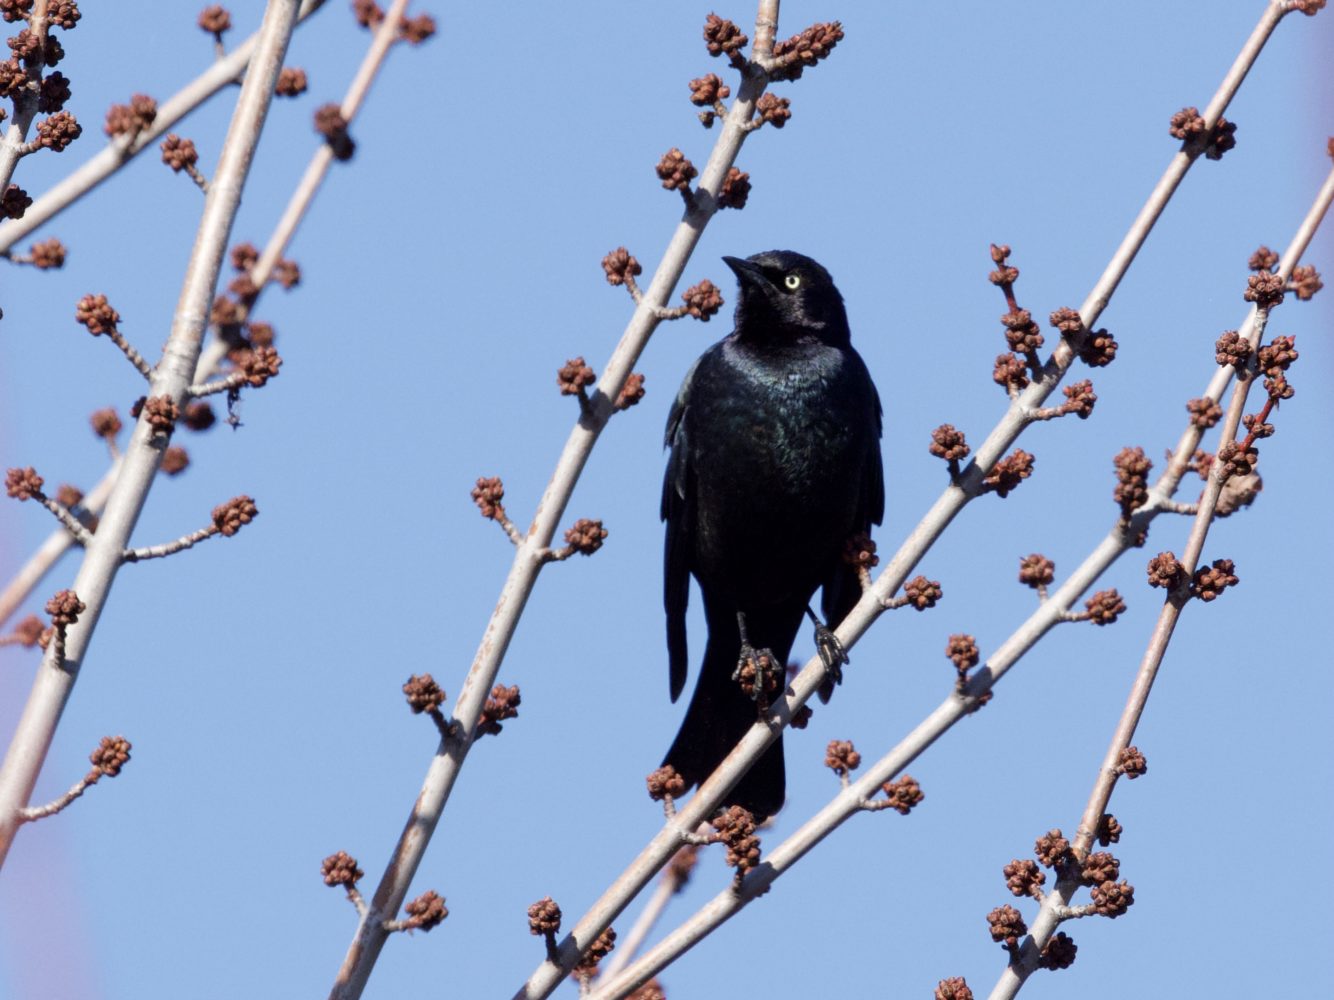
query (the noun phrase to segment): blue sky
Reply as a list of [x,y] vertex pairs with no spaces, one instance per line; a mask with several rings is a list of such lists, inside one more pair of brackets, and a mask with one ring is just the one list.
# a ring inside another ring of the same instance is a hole
[[[631,311],[627,295],[604,284],[599,258],[625,244],[651,272],[681,212],[651,168],[674,145],[702,165],[715,137],[697,124],[685,82],[715,70],[698,36],[707,7],[432,7],[442,34],[421,49],[397,49],[354,130],[357,158],[335,169],[293,245],[303,284],[263,300],[285,362],[280,378],[242,401],[243,428],[180,438],[196,464],[154,488],[135,540],[146,545],[193,530],[228,496],[253,494],[262,515],[237,537],[121,573],[35,795],[49,800],[81,774],[100,735],[123,732],[135,743],[132,763],[61,816],[23,831],[0,879],[0,995],[55,1000],[319,996],[327,990],[354,927],[353,909],[319,880],[319,859],[341,848],[360,859],[370,891],[402,826],[436,743],[431,724],[408,713],[398,687],[425,670],[456,695],[510,562],[511,546],[467,498],[477,475],[502,475],[512,516],[526,524],[577,412],[554,388],[555,368],[580,353],[600,372]],[[775,91],[793,101],[788,127],[752,135],[737,162],[753,179],[749,206],[714,218],[684,276],[723,287],[724,316],[661,326],[640,363],[648,396],[604,433],[564,519],[600,517],[611,532],[601,553],[545,569],[499,676],[523,689],[522,715],[472,753],[415,884],[446,896],[452,916],[431,934],[392,938],[365,995],[510,996],[543,954],[526,929],[525,906],[551,894],[573,922],[661,825],[643,786],[684,710],[668,703],[660,587],[660,433],[672,395],[693,358],[728,330],[734,283],[719,257],[784,247],[818,258],[834,276],[885,406],[886,521],[876,537],[891,552],[946,485],[928,434],[947,421],[980,442],[1008,402],[990,378],[1004,300],[986,280],[989,242],[1013,245],[1020,302],[1038,315],[1081,302],[1177,146],[1166,130],[1174,110],[1206,103],[1261,12],[1261,2],[1198,4],[784,4],[780,38],[816,20],[842,19],[847,37],[830,60]],[[1204,554],[1234,558],[1242,585],[1213,604],[1187,608],[1137,738],[1151,771],[1112,800],[1127,833],[1115,850],[1137,899],[1128,916],[1068,927],[1081,950],[1072,970],[1035,976],[1026,997],[1158,995],[1185,976],[1198,996],[1273,996],[1293,968],[1316,983],[1332,975],[1328,871],[1308,865],[1296,894],[1279,890],[1284,863],[1334,820],[1327,653],[1330,464],[1318,453],[1333,417],[1330,293],[1277,309],[1270,331],[1296,334],[1301,359],[1261,465],[1266,489],[1251,511],[1215,525]],[[1213,339],[1244,320],[1245,259],[1258,244],[1285,245],[1329,167],[1334,13],[1285,19],[1227,116],[1239,124],[1235,151],[1195,166],[1101,321],[1122,345],[1114,365],[1091,374],[1100,401],[1091,419],[1034,426],[1021,441],[1037,470],[1010,498],[972,503],[920,565],[946,592],[934,611],[886,615],[854,650],[846,686],[788,745],[789,803],[763,841],[775,845],[838,789],[821,760],[827,740],[848,739],[878,757],[944,697],[952,678],[945,637],[970,631],[988,654],[1031,612],[1033,595],[1015,581],[1019,556],[1042,551],[1068,572],[1112,525],[1112,455],[1129,444],[1161,457],[1213,372]],[[983,916],[1008,901],[1000,869],[1050,827],[1074,828],[1162,599],[1144,583],[1147,556],[1184,545],[1188,521],[1159,519],[1146,546],[1110,570],[1130,609],[1114,627],[1061,626],[1003,680],[991,705],[952,731],[910,769],[927,794],[917,812],[855,818],[748,910],[662,976],[677,1000],[718,989],[784,996],[929,995],[940,977],[962,975],[983,994],[1004,964]],[[139,396],[139,376],[71,319],[79,295],[104,291],[122,315],[122,330],[150,357],[166,337],[201,203],[195,188],[148,155],[43,230],[71,247],[63,272],[6,271],[0,334],[0,443],[5,466],[34,464],[50,482],[93,483],[106,463],[86,414]],[[64,154],[26,158],[14,180],[36,193],[99,149],[102,112],[138,90],[165,99],[212,58],[192,12],[141,4],[90,5],[64,47],[84,137]],[[288,62],[309,70],[311,94],[275,106],[233,236],[263,243],[314,147],[310,114],[341,95],[368,38],[335,0],[296,35]],[[0,521],[0,576],[7,578],[53,526],[38,508],[10,503]],[[17,717],[36,659],[0,650],[0,733]],[[182,125],[211,171],[233,98],[225,92]],[[730,878],[711,852],[668,919],[683,918]],[[30,610],[74,577],[73,556],[57,568]],[[250,0],[230,4],[241,37],[263,10]],[[1328,229],[1305,259],[1334,271]],[[719,9],[749,31],[752,8]]]

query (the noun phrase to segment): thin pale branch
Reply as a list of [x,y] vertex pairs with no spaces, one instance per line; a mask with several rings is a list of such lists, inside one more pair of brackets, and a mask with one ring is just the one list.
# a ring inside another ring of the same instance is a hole
[[214,524],[172,541],[153,546],[125,549],[122,559],[126,562],[135,562],[168,556],[190,548],[199,542],[219,533],[219,529]]
[[20,812],[20,822],[31,822],[57,814],[66,808],[101,778],[102,773],[94,768],[73,785],[60,797],[42,806],[23,808]]
[[87,546],[91,540],[92,534],[65,505],[51,498],[43,496],[38,499],[44,507],[51,512],[64,527],[72,540],[80,545]]

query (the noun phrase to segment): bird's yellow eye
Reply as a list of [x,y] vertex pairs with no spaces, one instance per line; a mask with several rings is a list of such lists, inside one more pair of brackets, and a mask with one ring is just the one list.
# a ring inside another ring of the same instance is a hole
[[784,283],[787,289],[793,291],[797,290],[801,284],[801,277],[794,273],[786,276],[784,280]]

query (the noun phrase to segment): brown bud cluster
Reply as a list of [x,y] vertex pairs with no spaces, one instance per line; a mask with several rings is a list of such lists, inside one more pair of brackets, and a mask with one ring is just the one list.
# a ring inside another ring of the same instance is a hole
[[1018,939],[1027,933],[1027,927],[1019,911],[1008,904],[988,912],[987,919],[991,935],[994,941],[1001,943],[1008,949],[1015,949],[1018,945]]
[[1060,829],[1052,829],[1035,841],[1035,854],[1038,860],[1044,867],[1057,868],[1066,864],[1072,856],[1070,842],[1063,835]]
[[39,145],[60,153],[82,134],[82,129],[73,115],[66,111],[60,111],[37,123],[37,133]]
[[749,40],[732,21],[720,18],[715,14],[710,13],[706,18],[703,34],[709,54],[716,57],[725,54],[732,56],[747,44]]
[[405,17],[401,19],[399,29],[399,38],[413,45],[419,45],[435,35],[437,28],[436,20],[428,14],[423,13],[411,18]]
[[750,175],[735,167],[731,167],[723,181],[718,194],[718,208],[744,209],[751,189]]
[[889,803],[888,807],[893,809],[902,815],[907,815],[913,808],[924,800],[924,795],[918,782],[909,775],[903,775],[900,779],[882,784],[881,789]]
[[1004,498],[1024,480],[1032,475],[1035,460],[1033,455],[1021,449],[1017,449],[1008,456],[998,461],[991,471],[984,479],[984,490],[996,492],[999,497]]
[[553,935],[559,932],[562,916],[561,909],[549,895],[531,905],[527,910],[529,922],[530,934],[537,936]]
[[234,536],[243,526],[252,522],[258,513],[255,503],[249,496],[240,495],[215,508],[212,513],[212,521],[218,532],[227,537]]
[[1020,273],[1018,269],[1006,263],[1012,251],[1009,245],[990,244],[990,255],[993,262],[997,265],[997,269],[989,272],[988,278],[991,283],[1000,287],[1011,285],[1018,279]]
[[156,434],[171,434],[180,413],[178,404],[169,396],[163,395],[146,398],[142,410],[143,417]]
[[569,360],[557,371],[557,383],[562,395],[578,395],[588,386],[593,384],[596,380],[595,372],[585,363],[585,359],[581,356]]
[[690,287],[682,295],[688,314],[702,321],[707,321],[719,311],[724,302],[720,291],[709,279],[704,279],[698,284]]
[[353,0],[352,6],[354,17],[357,23],[363,27],[372,29],[378,26],[384,20],[384,12],[374,0]]
[[960,674],[964,674],[969,670],[977,665],[980,660],[980,652],[974,637],[968,634],[953,634],[949,636],[945,651],[946,655],[953,663]]
[[1202,397],[1188,401],[1186,405],[1192,425],[1202,429],[1213,428],[1222,417],[1222,410],[1218,403],[1207,397]]
[[31,245],[30,250],[31,262],[33,266],[41,270],[58,269],[64,266],[67,252],[65,247],[59,239],[53,237],[44,241],[40,241]]
[[109,440],[115,438],[124,426],[114,407],[108,407],[94,412],[90,417],[90,424],[96,436]]
[[20,645],[29,648],[36,646],[39,641],[44,629],[41,619],[36,616],[30,614],[18,622],[15,626],[12,634]]
[[1173,137],[1184,141],[1201,135],[1205,130],[1206,125],[1204,117],[1200,114],[1198,108],[1194,106],[1189,106],[1173,114],[1169,123],[1169,132]]
[[498,735],[502,730],[502,721],[518,717],[518,708],[521,703],[520,689],[516,684],[508,687],[498,683],[493,689],[484,706],[477,730],[478,735]]
[[244,353],[238,367],[248,385],[254,388],[262,387],[271,378],[276,377],[282,364],[282,359],[273,347],[256,347]]
[[1027,368],[1024,363],[1012,353],[997,355],[993,372],[993,381],[1007,388],[1007,391],[1014,392],[1022,391],[1029,383]]
[[405,929],[427,932],[437,926],[448,917],[448,911],[443,898],[433,891],[428,891],[406,904],[404,908],[407,918],[402,924]]
[[859,532],[846,540],[842,554],[842,559],[845,564],[855,567],[869,570],[879,564],[879,558],[876,554],[877,548],[876,544],[866,532]]
[[655,801],[662,801],[668,797],[674,798],[683,794],[686,789],[685,780],[669,765],[665,765],[655,770],[648,775],[646,780],[650,798]]
[[671,190],[688,190],[691,182],[699,173],[678,147],[674,147],[663,155],[655,169],[664,189]]
[[33,7],[34,0],[0,0],[0,15],[5,22],[12,23],[26,20]]
[[504,509],[502,503],[504,492],[503,481],[498,477],[479,477],[471,493],[472,498],[479,508],[483,517],[489,519],[494,519],[504,515]]
[[111,137],[126,135],[136,135],[145,129],[150,128],[156,119],[157,103],[152,97],[142,94],[133,94],[129,104],[115,104],[108,110],[104,126],[104,133]]
[[1108,846],[1113,843],[1119,842],[1123,828],[1113,815],[1104,813],[1100,819],[1096,835],[1100,846]]
[[66,31],[73,30],[81,17],[81,13],[75,0],[49,0],[47,7],[47,15],[48,23],[59,27]]
[[10,184],[0,196],[0,218],[22,219],[26,213],[26,209],[32,205],[32,199],[25,190],[15,184]]
[[1104,367],[1110,364],[1115,358],[1119,346],[1116,340],[1104,329],[1089,332],[1078,351],[1079,359],[1091,367]]
[[1087,419],[1093,412],[1097,399],[1090,380],[1082,380],[1062,388],[1067,401],[1059,409],[1062,413],[1073,414],[1080,419]]
[[934,1000],[974,1000],[974,994],[963,977],[953,977],[939,981],[935,991]]
[[1147,478],[1153,464],[1146,456],[1141,447],[1125,447],[1113,458],[1118,484],[1114,489],[1113,497],[1121,509],[1123,518],[1129,518],[1135,509],[1148,500],[1148,483]]
[[756,824],[752,813],[734,804],[712,819],[711,824],[716,832],[716,840],[727,846],[726,863],[736,869],[738,879],[757,866],[761,855],[760,840],[755,834]]
[[1092,889],[1091,898],[1097,913],[1113,919],[1126,913],[1128,909],[1134,902],[1134,887],[1123,881],[1119,883],[1108,881]]
[[351,887],[364,876],[364,872],[358,867],[357,860],[342,850],[323,859],[321,866],[321,870],[324,883],[329,887],[342,886]]
[[283,67],[275,84],[275,95],[282,97],[296,97],[308,90],[308,78],[305,70],[298,67]]
[[160,467],[161,472],[169,476],[176,476],[183,472],[189,467],[190,459],[187,450],[178,446],[170,446],[164,450]]
[[182,421],[187,428],[193,431],[203,431],[212,427],[216,421],[216,416],[210,404],[202,400],[197,400],[188,404],[185,408]]
[[1038,966],[1043,969],[1056,970],[1068,968],[1074,963],[1077,951],[1077,946],[1065,932],[1058,932],[1048,940],[1038,959]]
[[1250,354],[1250,348],[1246,338],[1242,336],[1236,331],[1226,331],[1217,339],[1215,346],[1215,355],[1216,361],[1220,366],[1227,365],[1232,365],[1239,374],[1243,371]]
[[770,74],[771,79],[798,80],[805,69],[826,58],[844,35],[840,22],[816,23],[793,37],[773,44],[773,55],[776,66]]
[[1229,559],[1216,559],[1211,566],[1197,569],[1192,579],[1192,594],[1207,603],[1214,600],[1228,587],[1236,586],[1239,581],[1234,572],[1234,562]]
[[1052,312],[1049,317],[1050,324],[1056,328],[1064,335],[1075,335],[1083,329],[1083,323],[1079,312],[1066,306]]
[[589,557],[600,548],[608,534],[601,521],[594,519],[580,518],[575,523],[564,535],[565,541],[575,552]]
[[1114,588],[1097,592],[1085,602],[1089,621],[1100,627],[1114,623],[1122,613],[1126,612],[1126,606],[1118,591]]
[[624,284],[628,277],[633,278],[642,274],[642,267],[635,257],[630,255],[627,249],[623,246],[617,248],[606,255],[601,262],[609,284],[616,286]]
[[109,303],[106,296],[102,294],[93,295],[89,294],[82,297],[77,304],[75,317],[77,322],[87,327],[93,336],[115,332],[120,317],[118,313]]
[[1054,581],[1054,562],[1050,559],[1037,553],[1021,558],[1018,580],[1022,583],[1035,589],[1049,585]]
[[1000,320],[1006,329],[1006,339],[1012,351],[1025,354],[1034,354],[1044,345],[1044,339],[1036,322],[1033,321],[1030,311],[1025,309],[1015,309],[1003,315]]
[[45,480],[35,472],[35,468],[30,466],[26,468],[9,468],[6,475],[6,485],[7,495],[22,502],[43,496],[42,489]]
[[93,750],[88,759],[100,776],[116,777],[130,758],[131,743],[122,736],[111,737],[106,736],[101,738],[98,747]]
[[790,106],[790,100],[786,98],[780,98],[770,93],[765,93],[757,100],[755,108],[760,120],[771,125],[775,128],[781,129],[791,117]]
[[858,768],[861,762],[861,755],[855,748],[852,741],[831,740],[827,746],[824,762],[825,766],[841,777]]
[[66,628],[78,622],[78,616],[86,610],[86,605],[73,590],[65,589],[56,593],[45,605],[45,609],[50,618],[52,626],[58,629]]
[[602,959],[606,957],[614,948],[617,935],[613,929],[608,926],[588,948],[573,969],[573,975],[578,979],[583,980],[588,979],[595,975]]
[[947,461],[956,463],[969,455],[971,450],[966,442],[964,433],[958,430],[952,424],[942,424],[931,433],[932,444],[928,447],[931,454]]
[[1279,262],[1279,254],[1262,244],[1248,259],[1248,269],[1256,272],[1271,271]]
[[693,105],[704,107],[711,107],[720,101],[730,96],[730,89],[716,74],[710,73],[702,77],[690,80],[689,85],[691,93],[690,100]]
[[402,689],[411,710],[415,714],[439,709],[445,698],[445,693],[434,680],[430,673],[419,675],[412,675],[404,684]]
[[1015,859],[1004,866],[1003,871],[1007,888],[1015,897],[1037,896],[1041,886],[1045,883],[1046,876],[1039,868],[1036,862],[1030,859]]
[[1297,266],[1293,270],[1289,287],[1300,301],[1308,301],[1324,287],[1319,273],[1314,266]]
[[1107,852],[1093,852],[1084,860],[1080,873],[1081,882],[1087,886],[1096,886],[1108,881],[1115,881],[1120,877],[1119,860]]
[[1136,746],[1129,746],[1121,751],[1118,758],[1118,772],[1133,780],[1147,773],[1147,761],[1143,753]]
[[[69,78],[62,73],[47,73],[37,94],[37,112],[54,112],[64,108],[69,98]],[[5,67],[16,67],[17,63],[0,63],[0,93],[5,90]],[[25,79],[20,68],[19,86]]]
[[220,5],[210,5],[200,12],[197,23],[201,30],[218,36],[231,29],[232,25],[230,12]]
[[929,580],[923,576],[919,575],[904,585],[903,593],[908,599],[909,604],[919,611],[931,608],[942,598],[943,593],[939,582]]
[[1271,378],[1277,378],[1291,366],[1298,358],[1299,354],[1295,349],[1295,337],[1290,335],[1277,337],[1267,345],[1260,347],[1257,352],[1257,368]]
[[355,151],[355,144],[348,132],[348,121],[344,118],[339,104],[329,103],[320,107],[314,114],[314,130],[324,137],[335,159],[345,161],[351,159]]
[[1159,587],[1170,590],[1175,589],[1184,580],[1184,570],[1173,553],[1165,550],[1149,560],[1147,570],[1150,587]]
[[197,163],[199,154],[192,140],[183,138],[173,133],[167,136],[160,146],[163,162],[177,174],[188,167],[194,167]]
[[1269,308],[1282,302],[1284,297],[1285,283],[1281,276],[1266,271],[1250,275],[1247,280],[1247,287],[1243,295],[1245,301],[1254,302],[1258,308]]
[[1226,118],[1220,117],[1210,136],[1209,143],[1205,149],[1205,157],[1211,160],[1220,160],[1223,154],[1236,146],[1235,134],[1237,127],[1235,123],[1229,122]]
[[617,410],[623,410],[638,404],[645,396],[644,382],[646,377],[641,373],[631,373],[628,377],[617,398],[614,405]]

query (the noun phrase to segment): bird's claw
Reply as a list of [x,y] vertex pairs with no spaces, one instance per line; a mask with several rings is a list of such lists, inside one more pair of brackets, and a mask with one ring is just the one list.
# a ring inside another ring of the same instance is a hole
[[768,707],[770,688],[775,686],[779,673],[776,658],[770,649],[765,648],[757,649],[744,640],[740,648],[737,666],[732,676],[732,680],[739,683],[744,693],[759,704],[761,710]]
[[814,639],[817,651],[825,667],[827,683],[838,686],[843,681],[842,666],[850,662],[844,646],[834,633],[823,624],[817,621],[815,628]]

